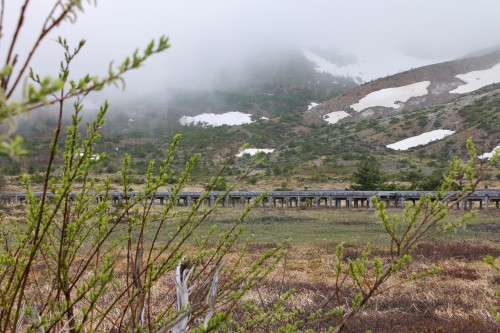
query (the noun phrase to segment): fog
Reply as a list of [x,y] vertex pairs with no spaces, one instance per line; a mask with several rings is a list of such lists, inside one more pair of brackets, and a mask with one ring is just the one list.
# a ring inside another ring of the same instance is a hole
[[[247,63],[274,51],[287,48],[328,47],[361,59],[382,59],[387,55],[403,55],[439,61],[452,59],[486,48],[499,45],[500,19],[500,2],[496,0],[424,0],[416,1],[386,0],[375,1],[281,0],[140,0],[101,0],[96,7],[85,3],[85,14],[79,16],[76,24],[64,23],[40,49],[33,62],[34,69],[40,73],[54,75],[63,52],[53,40],[58,35],[65,36],[74,46],[82,37],[88,42],[75,64],[73,74],[105,74],[111,59],[120,62],[137,47],[143,48],[150,39],[165,35],[169,36],[171,48],[164,53],[153,58],[140,70],[127,75],[127,88],[120,98],[132,98],[163,93],[169,88],[209,89],[215,87],[221,75],[236,76],[241,74]],[[48,0],[32,0],[29,4],[24,34],[20,36],[20,52],[27,50],[39,28],[40,23],[50,8]],[[5,38],[2,42],[2,53],[7,43],[20,5],[18,0],[6,0]],[[101,96],[115,96],[117,91],[107,89]]]

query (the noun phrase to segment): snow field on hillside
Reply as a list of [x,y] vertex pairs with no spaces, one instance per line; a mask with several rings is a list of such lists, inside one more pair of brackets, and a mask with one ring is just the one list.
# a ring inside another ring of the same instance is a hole
[[495,151],[499,151],[500,154],[500,143],[498,146],[494,148],[491,152],[482,154],[483,155],[478,156],[479,159],[490,159],[492,158]]
[[341,120],[342,119],[350,116],[351,115],[344,111],[333,111],[335,112],[331,112],[323,116],[323,119],[330,124],[334,124]]
[[411,137],[397,142],[386,146],[388,148],[396,150],[407,150],[414,147],[427,144],[433,141],[440,140],[446,137],[455,133],[455,131],[438,129],[433,131],[424,133],[417,136]]
[[405,102],[413,97],[423,96],[428,94],[428,88],[430,84],[430,81],[424,81],[404,86],[391,88],[387,88],[372,92],[360,99],[358,103],[352,104],[350,107],[358,112],[370,107],[374,107],[378,106],[383,107],[388,107],[396,109],[400,107],[396,102]]
[[463,74],[456,75],[456,77],[465,82],[466,84],[459,86],[455,89],[450,91],[450,93],[455,93],[459,94],[468,93],[479,89],[488,85],[500,82],[500,63],[491,68],[484,70],[473,71]]
[[247,114],[240,112],[232,111],[221,114],[206,113],[191,117],[189,116],[185,116],[181,117],[179,121],[181,125],[187,125],[192,124],[194,125],[199,124],[205,127],[208,126],[236,125],[248,124],[253,122],[251,119],[251,114]]
[[253,156],[260,152],[263,153],[270,153],[274,152],[275,149],[265,149],[251,148],[247,148],[249,149],[245,149],[236,155],[237,157],[241,157],[245,155],[249,155]]
[[319,105],[320,105],[319,103],[311,102],[308,106],[307,110],[309,111],[310,110]]

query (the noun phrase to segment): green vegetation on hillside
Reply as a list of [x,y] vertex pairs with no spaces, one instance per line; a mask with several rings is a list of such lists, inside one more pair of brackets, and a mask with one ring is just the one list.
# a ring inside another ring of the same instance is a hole
[[[254,148],[273,148],[275,152],[267,156],[266,161],[248,181],[248,185],[270,188],[303,188],[345,188],[352,184],[356,165],[369,155],[380,161],[380,171],[385,183],[394,189],[431,189],[436,187],[447,161],[454,155],[465,157],[464,141],[468,137],[473,137],[480,153],[488,152],[500,142],[500,96],[494,91],[462,97],[448,103],[401,114],[377,115],[366,118],[347,119],[331,126],[319,118],[315,120],[303,117],[310,100],[323,101],[351,87],[347,81],[341,90],[333,90],[332,76],[315,72],[311,64],[298,54],[291,53],[286,61],[256,64],[244,85],[211,92],[177,92],[172,101],[162,106],[151,102],[145,104],[144,111],[128,114],[137,106],[120,106],[110,112],[108,123],[103,126],[103,140],[96,145],[98,153],[107,155],[104,162],[96,168],[96,173],[117,173],[123,153],[129,153],[135,158],[130,170],[139,177],[146,170],[149,159],[160,160],[165,143],[176,133],[182,134],[183,140],[173,167],[180,172],[191,154],[202,153],[200,165],[193,170],[193,182],[207,183],[210,172],[216,172],[227,159],[234,159],[232,167],[227,170],[229,179],[246,168],[247,158],[233,158],[240,147],[245,143]],[[47,155],[43,147],[48,145],[50,133],[44,129],[54,125],[54,119],[47,114],[19,121],[19,131],[25,138],[26,157],[19,162],[0,156],[4,173],[17,176],[31,168],[37,168],[46,161]],[[197,126],[180,126],[178,122],[180,113],[221,112],[231,110],[255,112],[254,120],[265,114],[271,120],[257,120],[253,123],[240,126],[201,127]],[[386,145],[425,132],[441,128],[457,131],[454,136],[406,151],[387,150]],[[498,186],[499,172],[486,175],[489,186]],[[64,119],[65,125],[70,119]]]

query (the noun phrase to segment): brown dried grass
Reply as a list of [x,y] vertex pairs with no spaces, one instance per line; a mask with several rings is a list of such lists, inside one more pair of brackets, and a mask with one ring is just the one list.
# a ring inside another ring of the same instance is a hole
[[[500,325],[494,321],[489,311],[492,305],[500,306],[500,301],[493,295],[500,287],[498,275],[489,266],[482,262],[484,255],[499,255],[500,251],[498,247],[475,243],[448,242],[422,243],[415,252],[413,262],[407,269],[388,281],[388,285],[393,287],[372,299],[356,318],[348,324],[346,332],[364,332],[369,329],[375,332],[500,332]],[[294,288],[296,291],[287,306],[291,309],[296,309],[305,316],[316,309],[332,295],[334,288],[334,280],[331,268],[334,262],[333,251],[330,247],[311,244],[306,246],[293,246],[288,252],[287,257],[258,290],[250,292],[247,298],[263,305],[269,304],[277,300],[284,291]],[[433,267],[443,268],[441,274],[416,280],[407,280],[412,272],[428,270]],[[310,322],[306,328],[324,329],[335,322],[329,318],[321,321]],[[346,253],[351,259],[359,256],[363,249],[348,247]],[[377,248],[372,251],[373,255],[387,255],[387,249]],[[347,299],[354,291],[346,289],[340,293]]]
[[[413,253],[413,262],[409,268],[389,281],[389,285],[397,286],[371,300],[359,315],[347,327],[346,332],[364,332],[369,329],[375,332],[500,332],[500,325],[494,321],[488,310],[493,305],[500,307],[500,300],[494,296],[495,290],[500,290],[500,276],[481,261],[485,255],[500,256],[500,245],[483,240],[482,242],[462,241],[450,241],[426,242],[419,245]],[[307,242],[290,244],[286,257],[266,279],[259,288],[248,293],[246,299],[269,306],[286,291],[294,287],[296,291],[287,304],[289,309],[296,309],[305,316],[322,304],[332,295],[334,284],[332,269],[335,262],[335,243],[327,244],[320,242]],[[167,275],[153,291],[153,309],[176,302],[172,275]],[[35,269],[39,285],[29,291],[34,299],[43,299],[51,290],[51,286],[41,273],[47,268],[40,266]],[[440,275],[428,277],[422,280],[414,280],[401,284],[412,272],[429,269],[438,266],[444,270]],[[267,249],[275,247],[276,243],[251,243],[248,248],[249,252],[244,262],[249,262]],[[348,245],[345,252],[346,258],[354,259],[362,255],[363,248]],[[312,328],[321,330],[333,324],[332,320],[310,322]],[[379,246],[372,248],[372,255],[384,257],[389,253],[387,248]],[[124,282],[125,261],[123,259],[117,269],[117,278]],[[16,219],[23,209],[15,209],[5,222]],[[102,309],[112,301],[112,293],[98,305]],[[342,290],[342,296],[348,298],[353,295],[353,290]],[[236,256],[239,249],[235,249],[230,256]],[[498,211],[488,213],[497,216]],[[112,313],[117,318],[120,313]],[[113,327],[108,323],[107,329]]]
[[[388,281],[388,286],[394,286],[382,294],[373,298],[361,312],[348,324],[346,332],[364,332],[369,329],[375,332],[500,332],[500,325],[494,321],[488,310],[493,304],[500,308],[500,302],[494,295],[495,290],[500,289],[500,280],[495,272],[480,260],[485,254],[498,255],[500,251],[498,247],[475,243],[429,242],[420,245],[414,253],[414,260],[408,268]],[[334,263],[334,245],[314,244],[290,246],[285,258],[257,289],[252,289],[244,299],[269,307],[288,290],[294,288],[295,292],[287,304],[288,310],[296,309],[305,317],[324,303],[331,297],[334,289],[334,281],[332,270]],[[172,275],[166,275],[153,291],[152,311],[168,304],[175,304],[175,295]],[[43,299],[51,290],[51,284],[44,280],[43,271],[47,268],[39,266],[35,269],[39,284],[29,291],[33,299]],[[424,279],[406,281],[412,272],[424,271],[436,266],[442,268],[442,274],[428,277]],[[249,247],[249,252],[244,261],[248,263],[264,250],[272,247],[276,244],[254,244]],[[305,328],[311,328],[321,331],[336,322],[331,318],[308,322]],[[120,261],[116,271],[118,280],[125,284],[125,262]],[[354,247],[346,247],[346,255],[352,259],[358,257],[363,249]],[[346,301],[354,295],[354,291],[348,287],[341,291],[342,296]],[[98,305],[101,309],[110,304],[113,298],[112,292]],[[382,256],[387,255],[387,248],[373,248],[372,254]],[[104,328],[113,330],[112,322],[106,322]],[[111,318],[118,318],[121,313],[110,313]],[[230,255],[236,256],[237,250]]]

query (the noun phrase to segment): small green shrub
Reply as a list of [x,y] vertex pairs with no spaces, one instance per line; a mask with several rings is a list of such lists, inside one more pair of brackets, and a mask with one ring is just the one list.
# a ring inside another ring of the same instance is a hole
[[44,182],[45,176],[39,173],[34,173],[36,174],[31,175],[30,179],[32,183],[38,184],[42,184]]
[[12,176],[16,176],[21,174],[21,169],[19,166],[15,165],[10,165],[3,168],[3,174]]

